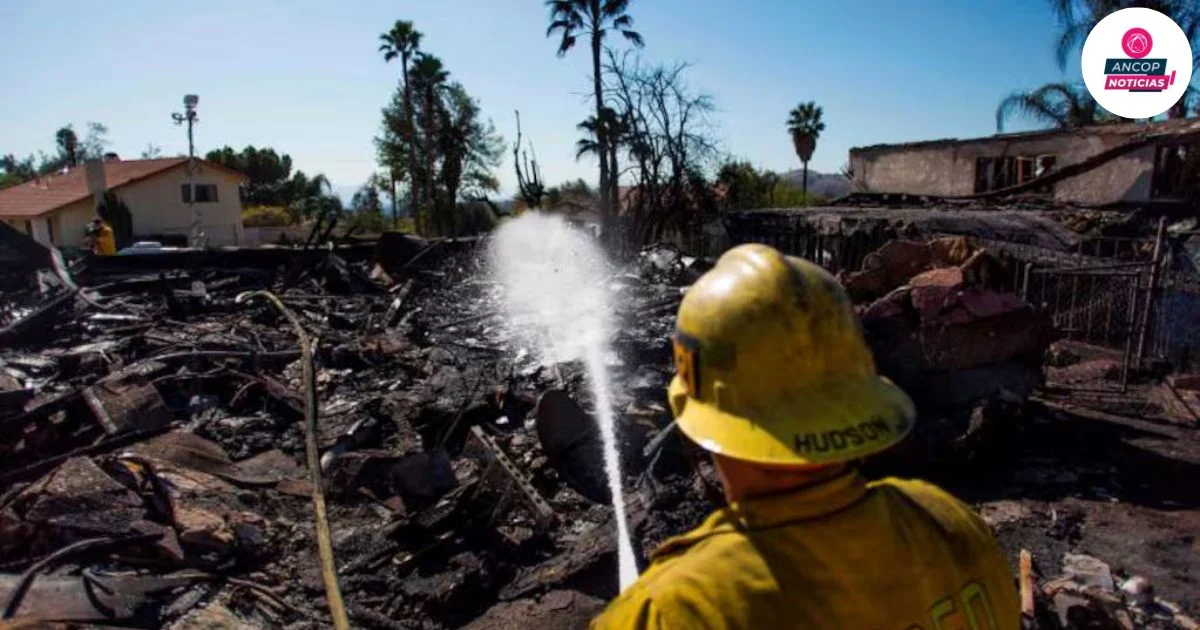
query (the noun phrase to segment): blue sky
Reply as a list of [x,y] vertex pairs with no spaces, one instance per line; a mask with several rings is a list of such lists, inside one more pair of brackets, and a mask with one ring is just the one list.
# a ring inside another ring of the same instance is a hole
[[[200,94],[198,151],[222,146],[267,145],[291,154],[298,168],[325,173],[342,188],[361,184],[375,168],[373,143],[382,108],[397,84],[398,67],[379,58],[376,37],[398,18],[413,20],[425,36],[422,48],[441,57],[510,142],[515,136],[513,110],[520,108],[525,136],[533,141],[549,183],[577,177],[595,180],[594,163],[574,160],[575,124],[587,115],[590,63],[584,48],[558,60],[555,40],[545,38],[546,12],[541,0],[333,0],[65,1],[0,4],[0,59],[0,153],[52,152],[54,131],[63,124],[99,121],[109,126],[113,151],[134,158],[151,142],[170,155],[186,151],[185,134],[169,120],[186,91]],[[986,2],[955,0],[633,0],[631,13],[647,44],[643,54],[651,61],[693,63],[686,78],[692,87],[712,95],[718,108],[714,121],[724,150],[764,167],[785,171],[799,166],[784,127],[788,110],[803,99],[822,104],[827,125],[810,168],[831,173],[846,162],[849,147],[886,142],[992,134],[996,104],[1010,91],[1079,76],[1077,67],[1061,74],[1052,57],[1057,26],[1045,0]],[[507,194],[516,187],[509,154],[499,174]]]

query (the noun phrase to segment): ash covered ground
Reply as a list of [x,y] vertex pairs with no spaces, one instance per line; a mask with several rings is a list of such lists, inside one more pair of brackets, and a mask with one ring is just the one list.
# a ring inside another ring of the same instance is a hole
[[[196,266],[177,270],[80,274],[83,292],[8,291],[0,395],[0,602],[7,617],[28,621],[144,627],[327,627],[329,623],[305,453],[305,386],[298,343],[284,317],[263,300],[235,301],[243,291],[273,289],[316,341],[317,441],[338,579],[352,625],[367,628],[451,628],[582,627],[617,591],[615,528],[606,499],[585,377],[580,364],[541,365],[532,350],[511,342],[479,241],[405,243],[377,267],[331,255],[277,269]],[[1200,485],[1200,437],[1195,428],[1160,419],[1145,389],[1111,399],[1086,393],[1088,385],[1104,386],[1113,374],[1088,356],[1050,372],[1050,381],[1028,397],[929,413],[917,443],[867,467],[871,474],[915,474],[934,480],[975,506],[994,527],[1018,574],[1021,549],[1033,558],[1039,616],[1048,627],[1128,620],[1138,627],[1185,627],[1200,610]],[[671,372],[669,340],[682,290],[706,267],[661,248],[638,258],[609,277],[620,323],[609,357],[634,547],[640,563],[661,540],[692,528],[720,504],[718,485],[704,460],[672,431],[664,391]],[[896,297],[881,316],[921,318],[919,294]],[[1133,577],[1149,583],[1156,596],[1147,599]],[[895,327],[868,327],[868,334],[895,334]]]

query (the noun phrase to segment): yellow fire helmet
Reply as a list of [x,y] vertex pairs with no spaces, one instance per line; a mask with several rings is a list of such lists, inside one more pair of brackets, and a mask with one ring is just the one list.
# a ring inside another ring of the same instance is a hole
[[830,274],[808,261],[785,255],[767,245],[747,244],[731,249],[689,289],[680,307],[673,341],[676,374],[669,387],[670,404],[682,431],[704,449],[735,459],[774,465],[818,465],[853,460],[894,446],[910,431],[916,415],[908,395],[887,379],[878,375],[846,293]]

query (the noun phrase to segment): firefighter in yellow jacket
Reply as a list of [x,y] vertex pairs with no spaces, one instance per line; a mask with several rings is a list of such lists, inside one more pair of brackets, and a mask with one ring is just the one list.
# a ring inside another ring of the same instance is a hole
[[787,628],[1011,630],[1020,627],[1018,604],[1011,572],[987,525],[965,505],[930,483],[889,479],[868,483],[854,470],[853,461],[893,446],[913,428],[914,406],[902,391],[877,373],[844,290],[821,268],[763,245],[744,245],[727,252],[688,292],[680,307],[674,339],[676,374],[669,388],[670,402],[680,430],[713,456],[728,503],[693,531],[669,540],[652,555],[650,567],[591,624],[594,629],[667,628],[717,628],[767,630]]
[[106,222],[100,218],[95,218],[89,223],[86,231],[86,235],[89,246],[93,254],[103,256],[108,256],[116,253],[116,246],[114,232],[112,228]]

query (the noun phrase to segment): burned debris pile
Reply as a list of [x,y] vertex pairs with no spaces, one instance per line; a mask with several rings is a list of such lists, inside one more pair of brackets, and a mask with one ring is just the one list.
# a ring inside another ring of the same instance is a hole
[[[328,627],[332,614],[317,543],[320,528],[312,497],[315,488],[323,495],[337,582],[351,626],[367,628],[448,628],[583,627],[617,591],[617,544],[583,364],[545,362],[517,340],[498,306],[501,290],[484,267],[486,240],[424,240],[390,234],[366,255],[310,250],[302,256],[188,259],[156,266],[145,261],[83,271],[32,270],[6,291],[0,311],[0,559],[0,619],[36,623],[86,623],[151,628]],[[891,240],[839,277],[854,302],[881,371],[909,391],[920,409],[915,459],[928,462],[963,450],[997,417],[1019,433],[1060,424],[1036,419],[1025,428],[1008,416],[1041,384],[1042,364],[1053,335],[1050,321],[1014,294],[1012,269],[978,240],[956,237],[923,241]],[[660,542],[695,526],[722,501],[713,470],[672,428],[665,389],[672,374],[670,336],[685,289],[714,262],[659,244],[607,279],[620,322],[607,361],[614,369],[613,399],[634,548],[641,564]],[[1030,587],[1041,627],[1084,627],[1082,614],[1167,628],[1188,626],[1183,613],[1145,595],[1131,575],[1100,591],[1049,572]],[[1038,542],[1074,521],[1047,504],[1052,533],[1019,540],[1043,562],[1064,552]],[[288,317],[256,292],[270,290],[299,321],[314,353],[312,380]],[[309,385],[316,401],[315,443],[321,482],[314,487],[306,453]],[[1002,496],[1025,514],[999,526],[1002,545],[1032,527],[1031,504]],[[996,498],[986,482],[961,490],[967,501]],[[1046,454],[1042,467],[1066,476]],[[1177,391],[1191,393],[1191,381],[1177,380]]]
[[976,242],[962,237],[945,237],[926,242],[894,240],[865,257],[861,270],[840,273],[840,280],[859,309],[865,336],[875,356],[878,370],[901,386],[914,400],[923,416],[916,437],[933,453],[946,454],[948,446],[971,430],[978,430],[979,410],[990,412],[999,407],[1015,405],[1027,399],[1043,381],[1042,361],[1054,334],[1048,319],[1011,291],[1012,270]]
[[[0,576],[1,618],[21,621],[115,623],[137,627],[319,627],[329,622],[305,450],[306,385],[301,349],[287,319],[264,299],[247,299],[250,292],[272,290],[314,341],[317,445],[338,581],[352,626],[385,628],[508,627],[520,616],[587,619],[617,590],[611,510],[585,481],[601,467],[590,420],[574,401],[589,405],[581,365],[544,366],[526,349],[509,345],[476,241],[422,241],[405,238],[373,265],[329,254],[280,268],[213,266],[81,273],[82,286],[6,295],[6,335],[0,348]],[[677,436],[663,432],[669,421],[664,389],[669,372],[667,338],[680,288],[630,272],[612,277],[628,317],[643,317],[643,325],[620,332],[612,359],[628,374],[616,400],[631,458],[628,483],[653,510],[635,510],[638,553],[644,555],[664,538],[695,525],[711,507],[712,486],[695,482]],[[544,408],[554,426],[577,426],[577,433],[539,434],[537,400],[546,390],[564,391],[567,411]],[[646,277],[677,276],[684,267],[668,252],[640,270]]]

